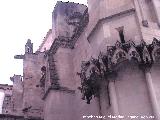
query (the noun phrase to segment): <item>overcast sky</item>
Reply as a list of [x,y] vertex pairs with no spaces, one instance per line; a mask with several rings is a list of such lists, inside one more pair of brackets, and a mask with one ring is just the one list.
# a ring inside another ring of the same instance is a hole
[[[34,51],[36,51],[43,40],[48,30],[51,28],[52,24],[52,12],[57,1],[58,0],[0,0],[0,52],[0,58],[1,56],[0,63],[0,84],[12,84],[9,78],[15,74],[19,74],[23,75],[23,64],[22,60],[16,60],[14,59],[14,55],[19,54],[24,54],[24,46],[27,40],[27,39],[31,39],[34,44]],[[87,0],[61,0],[66,2],[69,1],[79,3],[87,4]]]

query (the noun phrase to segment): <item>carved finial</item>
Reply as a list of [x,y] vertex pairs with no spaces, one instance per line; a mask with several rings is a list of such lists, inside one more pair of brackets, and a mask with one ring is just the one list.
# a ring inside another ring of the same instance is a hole
[[130,41],[129,44],[130,44],[130,48],[128,52],[128,56],[129,60],[135,60],[140,62],[141,61],[140,56],[136,49],[135,45],[133,41]]
[[107,52],[108,56],[113,56],[114,52],[113,46],[107,46]]
[[158,45],[158,38],[157,40],[154,36],[152,44],[154,46]]
[[148,50],[146,46],[145,46],[143,50],[143,61],[146,63],[151,62],[151,58]]
[[141,47],[144,47],[146,44],[146,42],[142,39],[140,42]]
[[157,38],[153,38],[152,47],[153,47],[152,56],[154,62],[157,62],[159,60],[160,56],[160,44]]
[[98,57],[98,59],[101,59],[103,56],[103,54],[100,50],[100,53]]
[[33,53],[33,42],[32,44],[30,39],[28,39],[26,44],[25,47],[25,53]]
[[[17,83],[22,82],[22,76],[20,75],[15,75],[15,73],[13,77],[10,77],[10,80],[14,83],[16,83],[17,82]],[[16,81],[20,81],[18,82]]]
[[123,47],[122,46],[120,42],[118,40],[115,45],[116,49],[119,48]]

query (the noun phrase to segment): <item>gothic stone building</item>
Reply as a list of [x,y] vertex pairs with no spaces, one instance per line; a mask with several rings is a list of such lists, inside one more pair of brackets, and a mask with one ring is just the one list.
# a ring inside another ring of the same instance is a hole
[[52,29],[48,31],[47,35],[37,51],[33,54],[33,43],[29,39],[25,46],[25,55],[16,55],[15,58],[23,60],[23,76],[15,75],[10,79],[13,81],[12,94],[5,97],[1,118],[9,120],[25,120],[23,119],[32,120],[85,120],[90,119],[94,120],[101,119],[117,119],[129,120],[134,118],[137,119],[160,120],[160,34],[160,0],[88,0],[88,7],[81,4],[66,2],[57,2],[52,15]]

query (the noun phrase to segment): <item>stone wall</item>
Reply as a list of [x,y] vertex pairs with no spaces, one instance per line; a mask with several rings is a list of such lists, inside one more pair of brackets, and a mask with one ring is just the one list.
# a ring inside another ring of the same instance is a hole
[[21,75],[13,75],[15,76],[11,77],[10,78],[13,83],[13,90],[11,98],[12,104],[12,108],[13,106],[12,110],[12,114],[22,116],[23,115],[22,111],[22,107],[23,101],[22,102],[23,96],[23,81],[22,83],[23,80]]
[[57,71],[57,73],[59,77],[59,82],[60,86],[69,88],[69,89],[73,90],[75,87],[74,88],[75,82],[73,79],[73,63],[72,50],[64,48],[59,48],[55,55],[54,56],[56,62],[55,63]]
[[160,109],[160,104],[159,99],[160,101],[160,94],[159,96],[160,89],[158,88],[160,88],[159,84],[160,80],[159,82],[159,76],[160,72],[159,71],[160,69],[159,66],[160,68],[159,64],[155,64],[151,69],[150,73],[151,73],[152,80],[155,94],[158,102],[157,105],[158,109]]
[[77,120],[76,111],[75,103],[73,102],[75,102],[74,98],[75,100],[75,95],[73,91],[68,91],[64,89],[65,90],[51,90],[48,94],[47,98],[45,100],[44,113],[45,111],[44,116],[45,120],[54,120],[52,119],[59,120],[64,120],[62,119],[69,120],[75,120],[75,119]]
[[115,83],[116,90],[118,103],[119,113],[120,115],[129,116],[133,115],[142,116],[142,115],[147,116],[153,116],[152,106],[150,100],[149,91],[148,93],[148,88],[144,72],[143,70],[139,68],[139,66],[133,63],[129,62],[126,61],[125,64],[119,65],[119,67],[118,74],[116,78]]
[[52,37],[53,37],[52,34],[52,29],[50,29],[47,33],[43,40],[43,41],[39,47],[39,49],[37,51],[43,52],[49,50],[54,40]]
[[4,89],[4,98],[2,108],[2,114],[12,114],[13,107],[12,94],[13,90],[13,86],[11,85],[0,85],[0,87],[3,91]]
[[46,54],[38,52],[40,53],[30,54],[25,54],[25,58],[23,62],[23,70],[24,74],[23,87],[24,91],[23,96],[23,111],[25,116],[29,116],[42,117],[43,115],[43,100],[42,100],[44,93],[44,89],[41,85],[40,81],[42,76],[42,73],[41,68],[44,66],[46,66],[46,62],[45,55]]

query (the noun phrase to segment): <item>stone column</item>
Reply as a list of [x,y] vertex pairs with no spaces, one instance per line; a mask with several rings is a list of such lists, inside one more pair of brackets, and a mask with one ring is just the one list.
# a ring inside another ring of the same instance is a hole
[[143,11],[144,11],[143,6],[142,0],[134,0],[138,3],[139,7],[142,20],[142,25],[146,27],[148,27],[148,20],[147,22],[146,17]]
[[145,70],[145,75],[148,88],[149,92],[149,94],[151,101],[152,106],[154,115],[155,116],[155,120],[160,120],[160,112],[158,102],[156,96],[155,90],[154,87],[153,82],[150,71],[149,70]]
[[115,86],[115,82],[114,81],[110,81],[109,84],[109,89],[110,103],[112,108],[113,114],[113,116],[117,116],[115,120],[116,120],[120,119],[118,118],[119,112],[117,98]]
[[157,20],[158,25],[160,28],[160,8],[159,10],[160,6],[159,3],[160,5],[160,1],[158,0],[151,0],[153,4],[153,6]]
[[100,114],[103,116],[107,115],[105,114],[108,113],[108,109],[110,106],[109,90],[109,85],[108,87],[109,84],[107,80],[103,80],[101,84],[101,88],[99,93],[100,93],[99,99],[100,105]]

